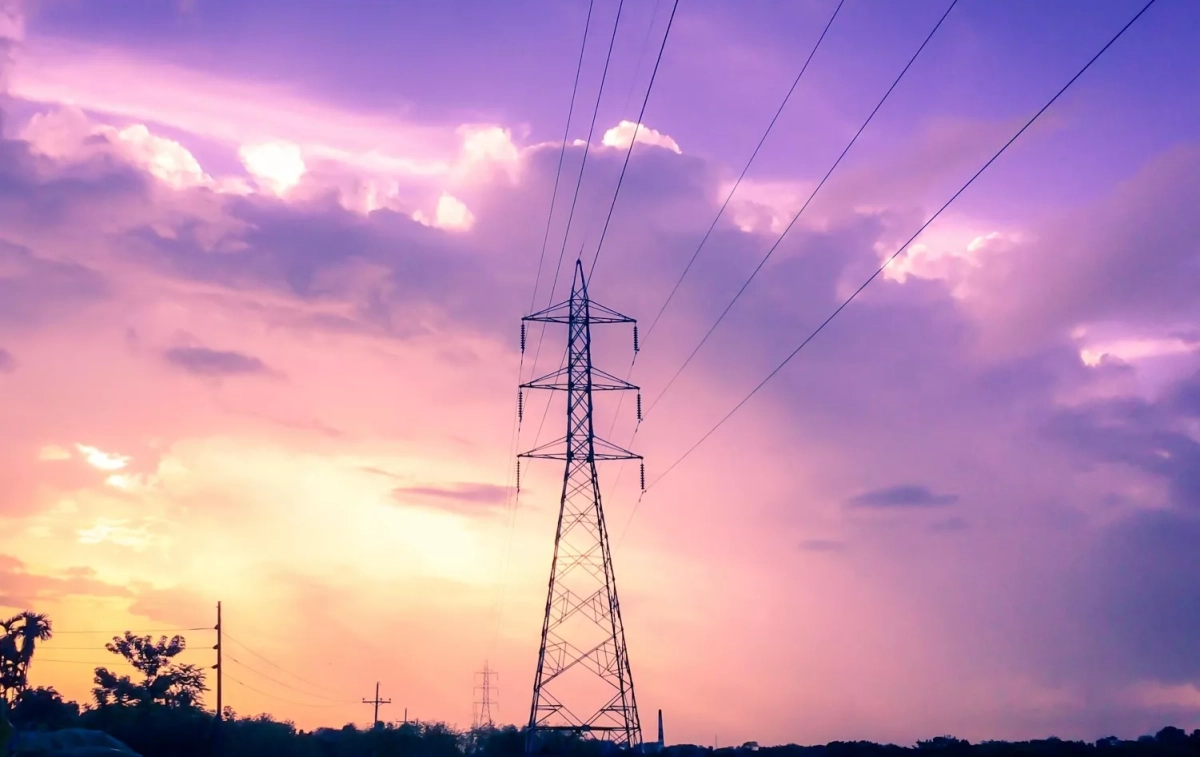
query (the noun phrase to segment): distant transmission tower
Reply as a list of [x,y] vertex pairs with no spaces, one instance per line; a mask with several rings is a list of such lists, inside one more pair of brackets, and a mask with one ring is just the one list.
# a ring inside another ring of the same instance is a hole
[[[591,325],[629,323],[633,325],[634,351],[638,350],[636,321],[589,300],[582,264],[577,261],[570,299],[522,319],[526,321],[568,325],[567,362],[561,369],[520,386],[519,412],[523,412],[524,389],[548,389],[566,392],[566,436],[518,456],[565,461],[565,472],[526,742],[526,752],[534,752],[552,733],[572,733],[629,748],[641,744],[641,734],[596,466],[596,461],[642,458],[595,436],[593,424],[593,391],[638,390],[634,386],[592,366]],[[522,323],[522,349],[526,332]]]
[[474,701],[473,729],[490,728],[494,726],[492,711],[493,700],[492,695],[495,690],[491,683],[491,678],[500,676],[491,669],[485,660],[484,670],[476,674],[480,683],[474,687],[474,693],[478,698]]

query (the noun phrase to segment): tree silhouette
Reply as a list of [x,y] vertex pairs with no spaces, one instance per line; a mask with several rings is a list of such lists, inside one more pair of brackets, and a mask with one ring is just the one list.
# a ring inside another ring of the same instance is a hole
[[151,636],[138,636],[127,630],[123,637],[116,637],[105,646],[108,651],[125,659],[144,678],[139,682],[133,681],[130,676],[120,676],[103,667],[95,668],[93,698],[97,706],[141,704],[157,704],[173,707],[198,707],[202,702],[202,693],[206,691],[204,670],[194,665],[173,663],[173,658],[186,649],[186,640],[179,634],[169,639],[163,635],[155,642]]
[[28,673],[37,644],[51,638],[53,634],[51,621],[45,614],[32,612],[28,610],[0,622],[3,633],[0,637],[0,685],[5,701],[11,704],[28,686]]

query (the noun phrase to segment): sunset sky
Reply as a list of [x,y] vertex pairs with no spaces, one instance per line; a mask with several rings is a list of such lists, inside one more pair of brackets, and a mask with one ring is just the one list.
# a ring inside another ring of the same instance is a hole
[[[562,472],[553,461],[524,466],[520,498],[511,496],[520,317],[529,312],[588,3],[583,0],[342,3],[313,0],[0,0],[0,430],[0,605],[49,613],[58,632],[34,658],[33,679],[84,701],[105,639],[122,631],[211,627],[221,600],[228,634],[225,702],[242,715],[266,711],[306,727],[368,722],[375,681],[393,701],[380,714],[471,724],[473,675],[486,661],[499,673],[499,718],[527,721]],[[650,413],[633,442],[654,484],[638,506],[637,471],[607,464],[601,474],[642,721],[664,709],[669,743],[784,742],[1126,736],[1200,724],[1200,34],[1200,2],[1160,0],[906,252],[758,394],[682,463],[657,479],[843,301],[1145,4],[1141,0],[960,0],[857,143],[708,342]],[[847,0],[758,157],[653,333],[647,331],[835,8],[836,0],[685,0],[680,3],[590,289],[594,299],[642,321],[642,349],[631,378],[653,403],[944,12],[950,0]],[[625,0],[591,146],[585,140],[618,0],[597,0],[536,307],[546,307],[580,160],[589,155],[555,300],[565,296],[573,256],[592,258],[671,9],[671,0]],[[626,326],[596,332],[598,364],[624,377],[633,351]],[[598,399],[597,430],[624,446],[635,428],[633,405]],[[189,631],[185,661],[212,665],[212,631]],[[545,398],[530,399],[518,446],[534,447]],[[549,331],[538,371],[560,357],[563,334]],[[539,441],[562,435],[562,408],[553,405]]]

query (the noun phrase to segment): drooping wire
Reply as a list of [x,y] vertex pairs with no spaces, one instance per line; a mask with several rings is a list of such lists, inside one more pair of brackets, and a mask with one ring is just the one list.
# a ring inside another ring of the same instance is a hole
[[[562,242],[548,301],[548,307],[554,304],[554,295],[560,275],[573,219],[592,142],[600,104],[606,82],[624,3],[624,0],[619,0],[616,16],[611,34],[601,78],[598,88],[580,167],[569,211]],[[535,352],[532,371],[535,372],[546,330],[546,324],[542,323]]]
[[[196,631],[214,630],[212,626],[201,626],[203,627],[179,628],[134,629],[129,629],[129,633],[138,634],[167,633],[178,633]],[[67,634],[120,636],[123,634],[114,633],[110,630],[68,630],[62,631],[55,629],[53,633],[57,636]]]
[[296,686],[280,680],[253,667],[242,662],[236,658],[229,654],[225,654],[223,659],[231,661],[244,669],[278,685],[304,695],[337,703],[359,703],[358,700],[342,699],[327,696],[300,688]]
[[348,703],[319,704],[299,702],[281,697],[261,690],[247,684],[232,676],[225,674],[224,678],[250,691],[286,704],[297,706],[311,707],[316,708],[324,708],[345,707]]
[[[508,567],[519,501],[520,479],[519,466],[515,473],[515,490],[511,461],[519,449],[520,430],[523,420],[523,395],[519,393],[518,406],[514,416],[509,448],[505,461],[506,474],[505,515],[506,540],[502,558],[501,585],[494,607],[495,623],[491,646],[493,650],[498,639],[507,581]],[[594,0],[589,2],[563,135],[550,204],[529,311],[533,312],[537,302],[537,295],[557,197],[581,74],[594,6]],[[521,384],[527,339],[526,323],[522,322],[520,329],[520,357],[516,383]],[[543,323],[542,336],[539,336],[538,353],[545,328]],[[533,369],[536,370],[536,356]]]
[[951,0],[950,4],[876,105],[786,227],[759,262],[755,268],[706,333],[646,410],[647,417],[672,387],[677,380],[728,314],[822,188],[903,78],[958,2],[958,0]]
[[[305,678],[278,664],[248,646],[243,642],[232,636],[226,631],[222,631],[223,640],[231,641],[247,652],[280,671],[289,675],[297,680],[320,689],[329,689],[328,685],[318,683]],[[246,667],[243,663],[239,663]]]
[[649,336],[659,322],[697,258],[707,242],[736,192],[796,89],[846,0],[839,1],[824,28],[778,107],[740,173],[692,255],[647,330],[645,336]]
[[[561,146],[551,198],[549,211],[539,258],[537,272],[529,309],[532,314],[536,305],[536,297],[539,285],[555,207],[559,183],[561,178],[569,134],[586,48],[587,39],[595,0],[590,0],[581,43]],[[524,325],[522,325],[522,352],[525,339]]]
[[679,0],[674,0],[671,11],[656,60],[630,141],[600,236],[595,256],[589,269],[588,280],[592,279],[612,217],[617,199],[626,174],[632,152],[644,117],[648,102],[663,56],[678,6]]
[[864,282],[815,329],[780,363],[715,425],[649,484],[647,490],[651,489],[671,472],[723,425],[772,379],[846,307],[905,250],[961,195],[1106,52],[1158,0],[1149,1],[1073,76],[1011,137],[934,213]]
[[[810,51],[736,180],[677,280],[643,336],[648,338],[660,320],[718,223],[782,113],[798,86],[844,4],[845,0],[840,0]],[[641,405],[641,397],[639,393],[638,422],[625,448],[632,448],[645,414]],[[624,401],[624,392],[618,399],[609,433],[610,437],[614,430]],[[635,351],[625,378],[626,382],[631,378],[639,351],[637,333],[635,329]],[[617,488],[622,477],[625,461],[621,461],[613,487]]]

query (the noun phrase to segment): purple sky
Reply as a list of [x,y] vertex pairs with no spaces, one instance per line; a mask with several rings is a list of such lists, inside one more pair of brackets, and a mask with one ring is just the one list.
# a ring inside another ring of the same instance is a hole
[[[94,2],[3,2],[0,19],[6,46],[0,176],[0,449],[2,604],[51,612],[61,630],[205,625],[218,598],[238,639],[323,688],[315,693],[275,687],[242,670],[227,699],[239,712],[268,711],[308,726],[365,719],[357,700],[375,682],[421,717],[469,723],[472,672],[487,660],[505,676],[500,718],[519,722],[527,708],[561,472],[537,465],[516,504],[509,493],[518,320],[529,304],[587,4],[579,0],[504,3]],[[1161,0],[941,218],[750,403],[645,497],[615,555],[642,718],[663,707],[670,742],[913,740],[943,733],[969,738],[1136,736],[1169,725],[1200,728],[1200,215],[1200,3]],[[716,423],[924,221],[1144,4],[1140,0],[960,2],[794,229],[636,436],[652,481]],[[611,225],[591,295],[650,324],[837,3],[691,0],[680,6]],[[947,2],[848,0],[766,144],[639,359],[633,377],[654,401],[947,7]],[[585,150],[590,151],[567,252],[595,246],[640,105],[671,3],[627,0],[591,147],[584,140],[617,2],[598,0],[560,192],[568,197]],[[86,696],[94,654],[62,648],[36,674],[73,696]],[[631,518],[637,475],[604,473],[614,539]],[[627,335],[600,335],[596,357],[614,375],[629,369]],[[538,299],[543,306],[564,233],[559,208]],[[628,402],[611,438],[623,445],[634,428]],[[533,446],[540,404],[521,427],[521,447]],[[311,661],[319,645],[337,647],[327,666]]]

